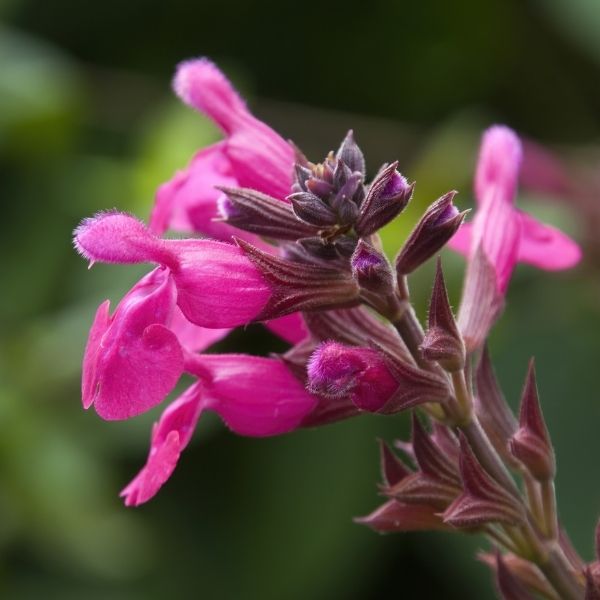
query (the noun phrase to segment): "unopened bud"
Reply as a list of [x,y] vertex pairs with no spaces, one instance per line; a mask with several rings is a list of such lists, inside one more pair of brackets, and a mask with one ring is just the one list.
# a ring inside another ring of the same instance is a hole
[[340,160],[353,172],[360,172],[364,175],[366,172],[365,160],[362,152],[354,139],[353,131],[349,130],[346,136],[342,142],[336,154],[336,158]]
[[290,195],[286,198],[291,202],[294,212],[298,218],[305,222],[318,227],[326,227],[337,223],[337,216],[333,210],[319,197],[313,193],[307,191],[305,192],[298,192]]
[[355,519],[356,523],[363,524],[380,533],[392,533],[410,531],[447,530],[449,526],[445,525],[434,507],[426,505],[407,504],[394,500],[390,500],[369,515]]
[[385,256],[374,248],[361,239],[358,243],[351,259],[352,274],[360,286],[360,287],[373,292],[384,294],[392,293],[394,286],[393,274],[389,262]]
[[398,163],[395,162],[380,171],[371,184],[367,195],[361,207],[360,214],[355,229],[360,236],[368,236],[377,231],[388,223],[404,210],[413,195],[414,184],[408,184],[407,180],[396,169]]
[[499,592],[503,600],[534,600],[533,596],[523,584],[508,567],[505,563],[503,558],[499,552],[496,553],[496,584]]
[[464,492],[445,510],[443,517],[445,522],[459,528],[476,528],[489,523],[501,523],[510,525],[521,524],[525,518],[524,508],[517,498],[506,490],[487,473],[478,461],[462,433],[460,439],[461,450],[459,464],[462,483]]
[[420,348],[423,356],[426,360],[436,361],[446,370],[451,372],[461,370],[465,363],[465,347],[450,306],[440,261],[438,258],[435,280],[430,303],[428,322],[429,326]]
[[399,277],[409,274],[440,250],[455,233],[465,217],[466,212],[460,212],[453,204],[453,199],[457,192],[452,191],[446,194],[433,203],[427,210],[408,238],[396,259],[396,268]]
[[383,484],[386,487],[394,486],[410,474],[411,472],[406,466],[389,447],[384,441],[379,440],[380,458],[380,466]]
[[317,234],[318,229],[297,218],[289,204],[251,189],[218,187],[225,195],[220,198],[218,204],[219,213],[223,221],[237,228],[266,237],[282,240],[295,240]]
[[[556,598],[555,593],[553,588],[537,566],[528,560],[511,553],[507,553],[502,556],[502,562],[504,566],[510,573],[515,578],[524,585],[526,589],[545,598]],[[495,573],[498,572],[498,563],[496,554],[482,552],[477,555],[479,560],[491,568]]]
[[365,411],[375,412],[380,411],[398,388],[398,383],[393,376],[381,354],[371,348],[359,348],[345,346],[336,342],[325,342],[318,347],[308,363],[308,385],[311,392],[321,396],[334,398],[348,396],[357,407]]
[[524,464],[536,480],[545,481],[553,479],[556,469],[554,452],[540,406],[536,383],[534,363],[532,359],[523,391],[519,419],[519,428],[510,440],[509,444],[512,454]]

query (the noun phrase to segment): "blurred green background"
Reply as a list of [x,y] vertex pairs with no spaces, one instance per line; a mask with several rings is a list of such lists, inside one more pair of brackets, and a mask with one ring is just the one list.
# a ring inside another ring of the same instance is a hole
[[[107,423],[80,408],[79,381],[82,351],[95,308],[106,296],[117,301],[142,272],[133,268],[97,266],[90,273],[71,248],[70,233],[80,219],[102,208],[118,207],[147,218],[156,186],[186,164],[194,150],[218,138],[215,128],[176,101],[168,85],[177,61],[205,54],[217,61],[248,97],[255,112],[300,145],[311,158],[320,159],[352,127],[367,156],[371,173],[385,160],[400,159],[401,170],[418,184],[414,205],[384,236],[390,253],[397,249],[423,205],[450,188],[459,189],[461,206],[471,204],[471,179],[479,135],[483,127],[498,120],[553,148],[594,179],[600,128],[600,4],[594,0],[499,0],[331,2],[320,4],[243,1],[134,0],[84,3],[73,0],[4,0],[0,5],[0,257],[0,596],[8,598],[216,598],[220,599],[429,598],[477,600],[494,597],[488,572],[473,560],[478,541],[438,533],[380,537],[350,521],[377,506],[377,436],[389,439],[407,434],[407,419],[367,417],[274,439],[256,440],[233,437],[216,419],[205,418],[170,482],[152,502],[137,510],[123,508],[117,494],[145,461],[151,425],[161,409],[129,422]],[[596,195],[590,182],[588,213],[538,197],[521,198],[524,205],[588,241],[586,262],[570,274],[550,275],[520,266],[511,287],[507,312],[492,338],[492,350],[505,391],[515,406],[530,354],[537,356],[541,396],[558,455],[558,490],[561,515],[579,549],[591,559],[593,526],[600,511],[598,469],[600,406],[597,380],[600,351],[600,289],[594,222]],[[259,327],[250,327],[217,347],[263,353],[283,347]],[[430,267],[411,283],[422,315],[430,287]],[[445,259],[455,302],[459,291],[462,260],[449,254]]]

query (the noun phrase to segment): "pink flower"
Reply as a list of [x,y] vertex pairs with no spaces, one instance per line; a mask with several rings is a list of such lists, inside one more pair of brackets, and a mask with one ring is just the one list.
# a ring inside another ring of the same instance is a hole
[[264,278],[240,248],[231,244],[210,240],[164,240],[157,237],[135,218],[125,214],[114,212],[100,214],[93,218],[84,220],[75,233],[75,246],[82,255],[91,261],[127,264],[146,262],[157,263],[168,271],[168,279],[172,281],[176,290],[176,303],[189,321],[202,327],[223,328],[247,324],[258,316],[271,296],[271,288]]
[[546,270],[559,270],[573,267],[581,258],[580,248],[574,241],[554,227],[539,222],[529,215],[517,209],[515,203],[522,153],[520,140],[512,130],[504,126],[493,126],[484,133],[475,178],[475,195],[478,209],[473,223],[463,225],[449,243],[453,249],[472,258],[480,248],[495,271],[497,289],[502,296],[505,292],[516,262],[525,262]]
[[83,364],[82,398],[85,409],[94,404],[97,413],[106,420],[126,419],[147,411],[159,403],[172,391],[184,371],[184,348],[190,351],[202,350],[226,336],[229,329],[208,329],[195,326],[185,319],[176,304],[176,287],[167,270],[158,268],[143,277],[121,301],[111,317],[109,313],[109,300],[102,303],[98,310],[88,338]]
[[[131,216],[115,212],[100,214],[94,218],[85,220],[75,233],[75,244],[80,253],[92,261],[127,263],[146,261],[158,262],[161,266],[142,278],[120,302],[113,315],[109,315],[109,300],[99,307],[90,332],[84,358],[82,392],[84,408],[89,408],[93,403],[99,415],[108,420],[129,418],[149,410],[164,399],[175,386],[184,370],[183,352],[201,351],[227,335],[230,327],[247,322],[259,312],[270,292],[255,268],[236,246],[208,240],[162,240],[147,230],[143,224]],[[266,322],[269,328],[290,343],[296,343],[306,336],[306,330],[299,312]],[[197,326],[198,321],[207,326]]]
[[200,379],[167,408],[153,428],[150,451],[146,464],[135,478],[122,492],[127,506],[136,506],[150,500],[171,475],[182,451],[189,442],[201,413],[206,410],[211,410],[219,414],[228,427],[237,434],[254,437],[279,435],[296,429],[305,417],[315,408],[317,401],[292,374],[282,362],[276,359],[233,354],[229,355],[188,355],[186,359],[186,369]]
[[453,249],[466,255],[469,260],[458,321],[468,352],[480,347],[503,308],[504,298],[512,273],[517,262],[522,261],[547,270],[559,270],[574,266],[581,258],[580,248],[573,240],[555,228],[541,223],[515,207],[515,201],[522,158],[522,147],[519,139],[513,131],[503,126],[493,126],[484,133],[475,178],[475,195],[478,208],[473,223],[463,225],[449,243]]
[[[150,224],[152,230],[160,234],[170,227],[186,231],[196,231],[222,239],[230,239],[233,229],[228,225],[212,220],[218,217],[217,202],[221,194],[214,186],[248,187],[283,200],[290,193],[294,160],[294,152],[291,146],[273,130],[250,113],[243,101],[220,70],[206,58],[183,62],[179,65],[173,83],[177,95],[187,104],[208,116],[222,129],[226,136],[225,140],[197,153],[186,170],[178,173],[158,190]],[[247,240],[255,237],[246,234]]]

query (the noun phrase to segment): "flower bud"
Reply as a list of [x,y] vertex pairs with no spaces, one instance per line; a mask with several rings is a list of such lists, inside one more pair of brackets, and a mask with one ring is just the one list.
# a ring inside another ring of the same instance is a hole
[[411,471],[406,466],[389,447],[384,441],[379,440],[380,458],[380,466],[382,477],[384,487],[390,487],[395,485],[406,477],[410,475]]
[[465,362],[465,348],[451,309],[443,276],[441,262],[438,258],[436,275],[429,308],[429,327],[420,348],[423,356],[426,360],[436,361],[446,370],[451,372],[463,369]]
[[318,347],[308,363],[309,390],[321,396],[334,398],[348,396],[358,408],[372,412],[377,412],[384,406],[398,388],[398,384],[389,369],[384,358],[375,350],[368,348],[356,348],[345,346],[336,342],[325,342]]
[[355,519],[356,523],[363,524],[380,533],[392,533],[410,531],[437,530],[447,530],[448,526],[445,525],[434,507],[426,505],[405,504],[394,500],[390,500],[369,515]]
[[367,196],[362,204],[359,217],[355,227],[358,234],[364,237],[374,233],[391,221],[405,209],[413,194],[414,184],[409,185],[406,179],[395,169],[399,163],[395,162],[380,171],[371,184]]
[[[512,553],[508,553],[503,555],[501,559],[504,566],[510,573],[514,579],[515,578],[529,590],[545,598],[554,598],[555,594],[554,590],[540,570],[536,565],[531,562]],[[494,572],[498,573],[498,563],[496,554],[482,552],[477,555],[479,560],[491,568]],[[505,578],[503,573],[503,580]]]
[[459,463],[460,473],[464,491],[445,511],[443,517],[445,522],[458,528],[474,528],[490,523],[501,523],[512,525],[521,523],[525,518],[524,509],[520,501],[507,491],[486,472],[473,453],[465,437],[461,433],[460,440],[461,451]]
[[393,275],[390,264],[385,256],[374,248],[361,239],[358,243],[351,259],[352,274],[360,287],[373,292],[387,295],[393,292],[394,284]]
[[506,564],[501,554],[497,551],[496,556],[496,582],[498,590],[503,600],[533,600],[533,597],[523,584],[511,571]]
[[336,342],[325,342],[319,346],[311,358],[308,366],[309,388],[315,393],[328,397],[348,396],[356,406],[362,410],[391,414],[428,402],[445,402],[448,392],[445,382],[436,376],[420,369],[400,359],[371,348],[345,346]]
[[453,199],[457,192],[452,191],[446,194],[433,203],[427,210],[408,238],[396,259],[396,269],[399,277],[409,274],[441,249],[454,234],[464,219],[466,212],[460,212],[453,204]]
[[353,131],[349,130],[346,136],[342,142],[336,154],[336,158],[340,160],[353,172],[360,172],[363,176],[366,172],[366,168],[364,156],[362,152],[354,139]]
[[337,216],[333,210],[317,195],[309,191],[304,192],[296,192],[286,198],[291,202],[294,212],[298,218],[307,223],[320,227],[324,227],[332,225],[337,222]]
[[265,237],[283,240],[296,240],[317,234],[318,228],[310,225],[297,218],[290,204],[250,189],[221,187],[219,189],[226,195],[219,199],[218,206],[222,220],[233,226]]
[[524,464],[536,480],[545,481],[553,479],[556,469],[554,452],[540,406],[536,383],[534,363],[533,358],[530,363],[526,382],[523,390],[519,420],[520,427],[510,440],[509,444],[512,454]]

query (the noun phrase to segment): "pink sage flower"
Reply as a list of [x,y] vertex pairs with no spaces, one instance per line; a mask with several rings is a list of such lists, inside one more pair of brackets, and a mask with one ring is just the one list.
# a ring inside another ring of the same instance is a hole
[[556,228],[542,223],[515,207],[515,203],[522,157],[522,145],[516,134],[507,127],[498,125],[489,128],[483,136],[475,179],[475,195],[478,210],[472,223],[463,224],[450,242],[450,247],[466,256],[472,257],[480,246],[495,270],[498,290],[504,295],[516,262],[525,262],[544,270],[560,270],[570,268],[577,264],[581,257],[581,250],[573,240]]
[[484,133],[475,178],[475,195],[477,202],[477,209],[473,223],[462,225],[450,242],[450,247],[468,257],[469,262],[458,320],[468,350],[473,350],[481,345],[503,308],[504,298],[512,273],[517,262],[525,262],[546,270],[559,270],[573,267],[581,259],[581,251],[576,243],[558,229],[542,223],[516,208],[515,202],[522,157],[521,141],[512,130],[504,126],[493,126]]
[[[234,230],[230,225],[213,220],[218,217],[217,203],[222,194],[215,186],[251,188],[282,200],[290,193],[294,161],[294,151],[290,145],[266,124],[255,118],[222,72],[207,58],[185,61],[178,66],[173,85],[176,93],[185,103],[205,114],[217,124],[226,135],[226,139],[197,153],[186,170],[176,173],[172,179],[159,188],[149,227],[158,234],[169,228],[199,232],[221,239],[229,240]],[[246,238],[253,241],[255,237],[246,234]]]
[[176,291],[176,302],[187,319],[196,325],[212,328],[233,327],[249,323],[261,312],[272,294],[268,283],[242,250],[234,245],[212,240],[164,240],[157,237],[134,217],[122,213],[112,212],[100,214],[90,219],[85,219],[75,232],[75,246],[84,257],[92,261],[127,264],[146,262],[157,263],[168,271],[168,278],[172,280]]

